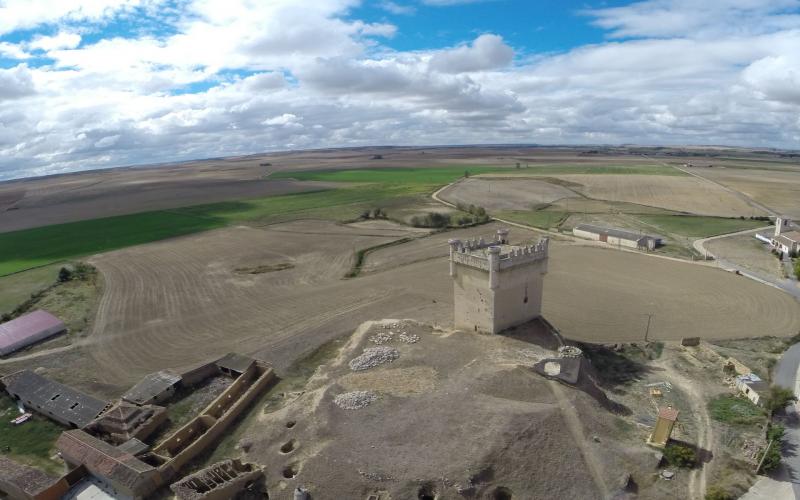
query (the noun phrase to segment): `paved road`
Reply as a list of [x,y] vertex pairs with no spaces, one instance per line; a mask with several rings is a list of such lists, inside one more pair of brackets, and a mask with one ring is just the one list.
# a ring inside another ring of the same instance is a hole
[[[743,496],[740,500],[800,500],[800,416],[796,405],[787,406],[786,417],[780,418],[786,427],[783,451],[783,465],[773,478],[760,478],[754,486]],[[774,384],[792,388],[796,396],[800,394],[800,342],[786,351],[776,366],[774,374]]]

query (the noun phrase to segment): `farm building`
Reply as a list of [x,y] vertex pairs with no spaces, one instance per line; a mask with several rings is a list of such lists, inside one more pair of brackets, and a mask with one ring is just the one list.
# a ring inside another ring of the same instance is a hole
[[677,420],[679,413],[679,411],[671,406],[667,406],[659,409],[656,424],[651,434],[648,439],[648,444],[659,447],[664,447],[669,442],[674,425]]
[[573,235],[583,238],[593,240],[604,242],[614,246],[621,246],[629,248],[648,250],[653,250],[658,246],[662,244],[662,238],[658,236],[643,234],[616,228],[610,228],[588,224],[580,224],[573,228]]
[[793,224],[791,220],[785,217],[779,217],[776,219],[774,233],[770,242],[774,249],[786,254],[792,254],[800,252],[800,231],[793,228]]
[[145,377],[122,396],[122,400],[139,405],[153,404],[165,401],[172,397],[178,385],[182,380],[181,376],[169,370],[164,370],[146,375]]
[[754,373],[747,374],[736,377],[735,384],[738,390],[755,404],[761,406],[763,405],[763,400],[769,392],[769,384],[761,379]]
[[66,327],[63,322],[51,314],[43,310],[36,310],[0,325],[0,356],[4,356],[44,339],[48,338],[66,331]]
[[23,370],[2,378],[2,383],[10,396],[21,403],[25,408],[33,410],[64,425],[76,428],[85,428],[107,408],[108,403],[100,400],[64,385],[46,378],[30,370]]
[[72,468],[83,466],[93,478],[99,481],[114,493],[116,498],[144,498],[158,488],[162,483],[161,473],[156,468],[115,447],[80,430],[72,430],[62,433],[57,441],[56,446],[65,462]]

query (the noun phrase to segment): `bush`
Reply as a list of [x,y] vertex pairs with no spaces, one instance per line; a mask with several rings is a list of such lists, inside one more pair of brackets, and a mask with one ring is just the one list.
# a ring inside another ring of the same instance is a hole
[[63,283],[64,282],[71,281],[73,278],[73,272],[71,268],[67,267],[61,267],[59,271],[58,277],[58,281]]
[[[763,457],[763,462],[759,471],[767,472],[774,470],[780,465],[781,459],[781,451],[780,453],[781,446],[780,441],[774,441],[771,446],[768,443],[768,448],[759,452],[756,457],[757,461],[761,462]],[[766,450],[766,457],[763,456]]]
[[734,500],[734,496],[726,490],[718,486],[715,485],[708,488],[705,495],[705,500]]
[[423,217],[415,216],[411,218],[411,224],[416,227],[439,228],[444,228],[450,225],[451,221],[450,215],[436,212],[430,212]]
[[663,456],[669,464],[675,467],[688,468],[693,468],[697,463],[697,457],[693,448],[684,445],[674,444],[669,444],[664,450]]
[[765,402],[765,406],[772,416],[773,415],[784,408],[791,403],[797,401],[797,399],[792,390],[784,387],[774,385],[771,386]]

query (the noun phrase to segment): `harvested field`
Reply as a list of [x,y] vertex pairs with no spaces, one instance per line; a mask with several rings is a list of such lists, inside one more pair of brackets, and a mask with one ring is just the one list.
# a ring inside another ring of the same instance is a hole
[[780,213],[800,219],[800,172],[794,171],[759,170],[751,169],[714,168],[693,168],[692,172],[731,188],[739,191],[756,201]]
[[768,215],[749,205],[739,198],[719,187],[690,176],[669,176],[591,175],[564,175],[559,177],[568,181],[583,185],[583,188],[574,188],[588,197],[614,201],[620,201],[703,215],[728,216],[739,216]]
[[[607,249],[575,245],[557,240],[552,242],[549,272],[546,278],[543,309],[545,317],[568,337],[591,342],[643,340],[648,314],[653,313],[650,340],[676,340],[689,336],[708,338],[738,338],[759,335],[791,336],[800,331],[800,307],[794,299],[778,290],[714,268]],[[377,251],[370,255],[365,270],[402,265],[438,258],[448,238],[491,233],[498,223],[469,230],[444,233]],[[513,228],[512,241],[537,239],[536,233]],[[447,259],[439,259],[444,266]]]
[[[60,354],[14,366],[49,366],[53,375],[73,379],[78,387],[97,387],[104,394],[112,386],[125,389],[146,373],[169,367],[178,370],[233,350],[264,357],[280,371],[305,354],[352,329],[364,320],[385,317],[403,317],[446,325],[452,324],[452,286],[448,273],[446,240],[455,237],[490,236],[499,223],[436,234],[370,253],[366,272],[356,279],[341,280],[350,267],[354,250],[397,239],[397,235],[381,236],[374,227],[367,230],[321,221],[299,221],[260,228],[229,228],[99,255],[92,260],[105,277],[105,292],[100,303],[90,343],[68,355]],[[568,337],[593,342],[642,340],[648,313],[653,313],[650,340],[679,339],[690,335],[708,338],[737,338],[758,335],[790,336],[800,331],[800,309],[794,300],[774,289],[717,269],[646,256],[553,241],[549,273],[545,282],[544,315]],[[282,271],[251,275],[236,274],[234,269],[289,261],[296,266]],[[534,240],[537,233],[512,229],[512,241]]]
[[[396,240],[396,228],[386,229],[387,237],[377,228],[366,229],[318,221],[299,221],[258,229],[241,227],[216,231],[97,256],[93,261],[106,278],[106,292],[100,304],[95,327],[96,344],[91,351],[92,358],[108,372],[107,381],[125,386],[146,373],[165,367],[181,368],[229,352],[234,345],[237,351],[248,353],[260,352],[266,360],[284,368],[303,353],[310,351],[378,311],[391,312],[419,310],[424,316],[432,304],[429,292],[420,290],[413,279],[395,279],[390,276],[365,281],[341,279],[350,268],[354,250]],[[291,261],[295,267],[277,272],[248,275],[237,274],[234,269]]]
[[740,276],[713,268],[607,249],[556,244],[552,247],[549,271],[545,283],[543,315],[567,337],[590,342],[635,341],[644,339],[649,314],[653,315],[648,340],[673,340],[696,336],[707,339],[739,338],[770,335],[786,337],[800,332],[800,306],[792,297],[777,290]]
[[444,200],[454,204],[462,204],[466,206],[472,204],[486,208],[490,212],[505,210],[527,210],[568,197],[574,197],[579,196],[565,187],[553,183],[535,179],[502,179],[473,177],[456,183],[438,194]]
[[753,238],[755,233],[737,235],[711,240],[705,243],[705,247],[720,260],[728,261],[760,274],[782,278],[782,266],[776,257],[771,253],[768,245]]

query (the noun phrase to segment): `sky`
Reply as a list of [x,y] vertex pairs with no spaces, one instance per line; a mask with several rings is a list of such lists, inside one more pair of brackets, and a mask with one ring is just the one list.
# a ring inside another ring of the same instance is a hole
[[0,0],[0,180],[90,169],[296,149],[374,145],[509,144],[586,144],[723,145],[800,149],[800,0],[645,0],[641,1],[499,0]]

